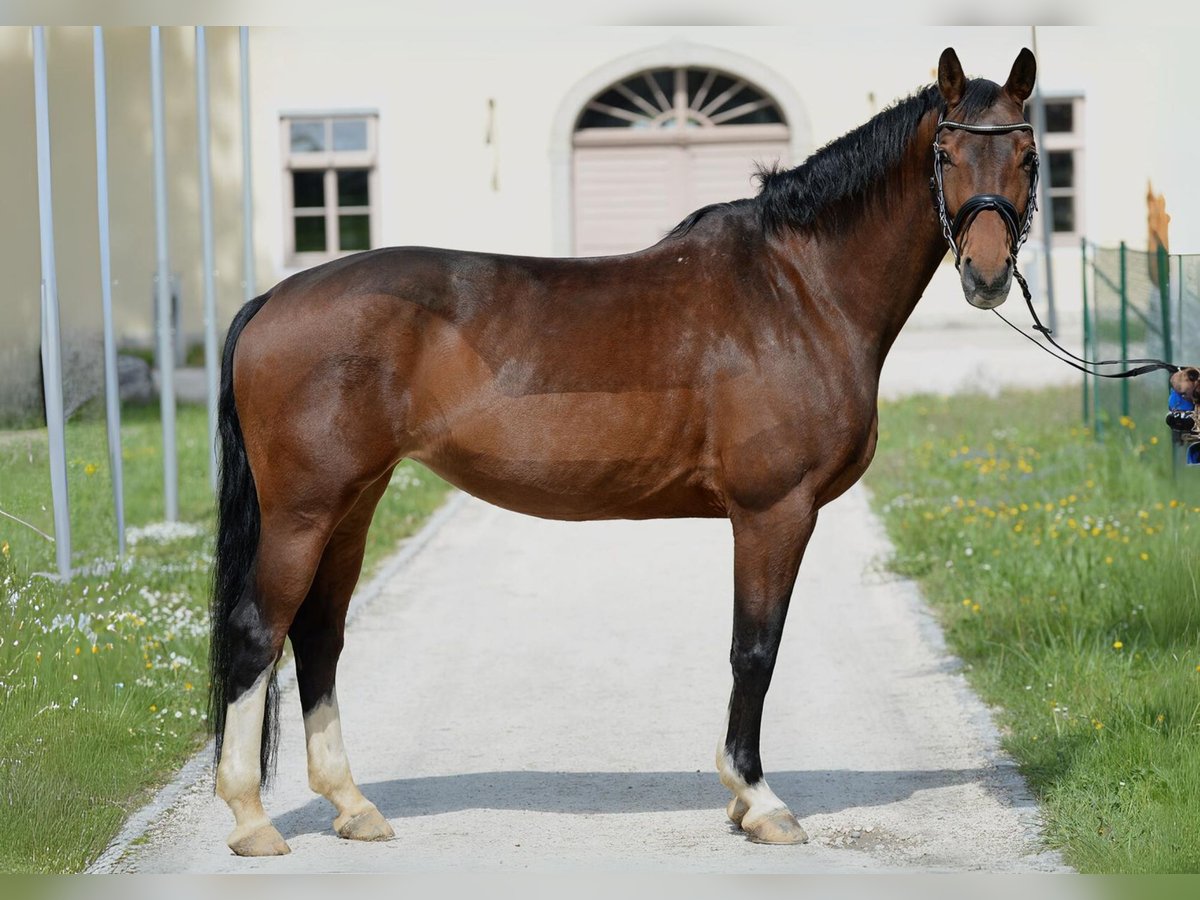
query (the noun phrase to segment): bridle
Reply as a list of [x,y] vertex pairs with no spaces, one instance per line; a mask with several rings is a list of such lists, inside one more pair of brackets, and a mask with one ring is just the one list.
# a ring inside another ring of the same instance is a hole
[[[954,256],[956,268],[961,269],[960,237],[970,226],[979,213],[988,210],[997,212],[1006,226],[1009,239],[1010,257],[1016,275],[1016,258],[1031,229],[1036,202],[1039,167],[1037,152],[1033,151],[1028,197],[1024,216],[1019,218],[1014,204],[1004,195],[983,193],[974,195],[965,201],[951,220],[948,214],[944,191],[943,161],[946,154],[938,139],[942,129],[959,130],[975,134],[992,135],[1005,134],[1021,130],[1033,132],[1033,126],[1025,122],[998,124],[967,124],[939,118],[933,140],[934,162],[934,174],[930,185],[945,240]],[[1023,289],[1027,291],[1024,279],[1017,274]]]
[[[1006,227],[1013,273],[1020,286],[1034,324],[1033,329],[1042,334],[1051,345],[1070,359],[1057,355],[1013,324],[996,309],[991,309],[1000,319],[1024,337],[1074,368],[1097,377],[1116,378],[1132,377],[1160,369],[1172,372],[1180,370],[1179,366],[1154,358],[1090,361],[1071,353],[1054,341],[1051,330],[1043,325],[1034,308],[1028,283],[1017,268],[1017,253],[1029,235],[1035,210],[1039,170],[1039,158],[1035,148],[1032,157],[1028,195],[1024,215],[1019,218],[1015,205],[1004,195],[985,193],[975,194],[963,203],[951,220],[944,195],[943,163],[945,152],[938,139],[942,129],[959,130],[974,134],[997,135],[1023,130],[1033,132],[1033,126],[1026,122],[995,124],[971,124],[956,122],[939,117],[933,140],[934,174],[930,181],[930,188],[944,237],[954,257],[956,270],[961,271],[960,238],[981,212],[991,210],[998,214]],[[1131,363],[1145,364],[1117,374],[1096,372],[1084,367]]]

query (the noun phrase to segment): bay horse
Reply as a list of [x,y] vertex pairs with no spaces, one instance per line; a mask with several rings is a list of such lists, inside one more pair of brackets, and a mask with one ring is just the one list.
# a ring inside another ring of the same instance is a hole
[[222,463],[211,613],[211,716],[217,747],[216,791],[237,820],[227,844],[239,856],[290,852],[261,805],[260,787],[271,770],[277,718],[273,675],[287,637],[291,639],[306,733],[309,785],[337,808],[334,829],[343,839],[384,840],[394,835],[388,822],[354,784],[342,739],[334,682],[348,603],[359,576],[368,525],[398,461],[413,458],[474,496],[521,513],[562,520],[726,517],[734,539],[732,691],[715,767],[732,796],[726,814],[755,842],[790,844],[808,840],[799,822],[764,780],[759,748],[762,713],[797,572],[820,508],[847,490],[865,471],[876,449],[878,380],[885,356],[950,246],[967,301],[984,310],[1005,301],[1032,209],[1037,155],[1022,113],[1036,76],[1032,52],[1021,50],[1004,85],[967,77],[951,47],[939,60],[938,78],[788,170],[764,170],[757,197],[700,208],[649,249],[624,255],[573,259],[533,258],[416,247],[378,249],[342,258],[289,277],[238,311],[224,345],[219,414]]

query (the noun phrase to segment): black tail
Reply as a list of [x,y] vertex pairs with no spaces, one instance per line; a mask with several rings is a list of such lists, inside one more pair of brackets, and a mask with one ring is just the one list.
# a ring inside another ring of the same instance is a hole
[[[238,633],[233,620],[234,609],[245,600],[254,603],[255,568],[260,528],[260,512],[254,478],[249,465],[233,392],[233,356],[241,331],[269,298],[269,293],[246,303],[236,315],[229,328],[223,352],[218,414],[220,472],[216,542],[210,612],[210,676],[209,721],[215,737],[216,763],[220,761],[228,704],[248,686],[244,684],[244,673],[235,672],[235,638]],[[263,724],[261,760],[262,782],[266,783],[274,767],[278,730],[278,697],[275,678],[272,672]]]

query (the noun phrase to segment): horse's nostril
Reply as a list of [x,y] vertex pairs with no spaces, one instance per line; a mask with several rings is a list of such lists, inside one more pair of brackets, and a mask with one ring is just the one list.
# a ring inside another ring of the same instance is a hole
[[972,262],[972,258],[971,257],[968,257],[964,258],[964,265],[967,266],[971,266]]

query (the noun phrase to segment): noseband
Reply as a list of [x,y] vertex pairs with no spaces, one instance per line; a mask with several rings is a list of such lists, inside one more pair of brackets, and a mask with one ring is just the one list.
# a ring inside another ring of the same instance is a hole
[[945,238],[954,256],[956,268],[960,268],[959,238],[969,227],[981,211],[992,210],[999,214],[1007,229],[1009,240],[1010,256],[1016,269],[1016,257],[1030,230],[1035,209],[1038,177],[1038,158],[1035,150],[1032,164],[1028,197],[1024,217],[1019,217],[1014,204],[1004,196],[997,194],[976,194],[964,202],[951,221],[946,208],[943,178],[943,149],[937,139],[942,129],[962,130],[970,133],[987,135],[1004,134],[1020,130],[1033,131],[1033,126],[1026,122],[986,125],[962,123],[941,119],[936,127],[934,141],[934,175],[930,186]]

